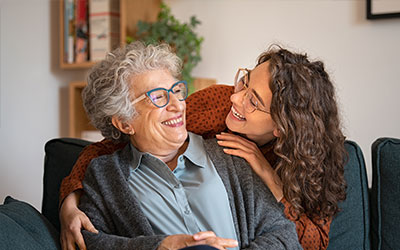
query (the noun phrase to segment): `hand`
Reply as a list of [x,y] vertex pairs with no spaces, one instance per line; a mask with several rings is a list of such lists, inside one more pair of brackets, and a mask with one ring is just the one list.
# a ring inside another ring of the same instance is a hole
[[200,232],[192,236],[192,235],[181,234],[175,235],[171,235],[165,238],[161,243],[157,250],[174,250],[179,249],[190,246],[197,245],[209,245],[221,250],[226,250],[227,247],[236,247],[238,244],[236,240],[222,238],[218,237],[211,231],[205,232]]
[[193,235],[193,239],[196,240],[197,243],[209,245],[221,250],[226,250],[226,248],[231,248],[236,247],[238,246],[238,242],[236,240],[223,238],[217,237],[214,232],[210,231],[206,231],[204,232],[200,232]]
[[216,134],[217,141],[219,145],[226,148],[223,149],[225,153],[243,158],[247,161],[254,171],[263,181],[267,185],[278,202],[283,198],[283,193],[281,180],[255,143],[237,135],[226,133]]
[[98,233],[98,232],[90,221],[88,217],[80,210],[78,208],[80,193],[79,191],[75,191],[67,196],[64,200],[60,209],[60,214],[61,232],[60,237],[62,248],[64,250],[75,250],[75,244],[77,244],[80,250],[86,250],[86,246],[81,232],[82,227],[89,231],[94,233]]

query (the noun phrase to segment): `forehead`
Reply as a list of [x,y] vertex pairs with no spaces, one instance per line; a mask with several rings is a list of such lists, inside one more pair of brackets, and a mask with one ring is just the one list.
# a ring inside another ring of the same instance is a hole
[[264,102],[269,103],[272,96],[272,94],[269,87],[270,77],[269,67],[269,63],[268,61],[259,65],[251,71],[249,81],[249,87],[253,89],[254,89]]
[[162,69],[158,69],[160,70],[152,70],[132,77],[131,80],[131,87],[134,92],[138,94],[140,94],[148,91],[155,88],[164,88],[169,89],[174,83],[176,79],[174,78],[168,70]]

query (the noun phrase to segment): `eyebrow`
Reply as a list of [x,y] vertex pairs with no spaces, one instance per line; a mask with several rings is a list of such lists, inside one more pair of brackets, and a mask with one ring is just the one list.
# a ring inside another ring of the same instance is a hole
[[262,99],[258,93],[253,89],[251,89],[251,91],[256,97],[265,108],[265,105]]

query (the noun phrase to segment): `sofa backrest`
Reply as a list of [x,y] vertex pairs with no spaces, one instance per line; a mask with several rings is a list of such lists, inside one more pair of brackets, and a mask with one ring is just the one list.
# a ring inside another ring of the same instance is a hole
[[80,153],[84,147],[90,144],[90,142],[83,140],[71,138],[60,138],[56,139],[53,139],[47,142],[45,146],[44,176],[43,181],[43,190],[42,213],[54,226],[60,232],[60,227],[58,211],[59,199],[59,189],[62,181],[70,172]]
[[[333,219],[329,235],[330,239],[328,250],[351,249],[359,249],[370,250],[368,192],[367,179],[364,158],[361,150],[355,142],[351,141],[346,141],[345,145],[349,156],[348,162],[345,166],[345,176],[347,184],[347,199],[340,204],[341,212]],[[43,215],[59,230],[60,226],[58,214],[59,196],[59,189],[62,179],[69,174],[74,164],[83,148],[91,143],[80,139],[64,138],[50,140],[45,146],[45,161],[44,180],[42,210]]]
[[378,138],[372,145],[372,164],[373,176],[370,200],[371,204],[371,236],[373,249],[379,250],[400,249],[400,243],[398,239],[400,228],[400,143],[400,139],[390,138]]
[[345,146],[348,153],[348,161],[345,167],[345,178],[347,183],[346,200],[339,204],[341,210],[334,218],[332,222],[329,235],[330,241],[328,246],[328,250],[341,250],[345,249],[358,250],[370,250],[369,215],[368,187],[366,171],[363,153],[357,143],[350,141],[346,141]]

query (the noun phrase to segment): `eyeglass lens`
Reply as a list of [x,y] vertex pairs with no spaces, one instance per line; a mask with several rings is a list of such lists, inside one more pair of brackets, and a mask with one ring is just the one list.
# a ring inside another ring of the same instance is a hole
[[171,92],[175,95],[178,100],[182,101],[186,99],[187,95],[187,88],[185,83],[183,82],[179,82],[175,84],[174,84],[170,90],[161,89],[157,89],[153,91],[151,91],[148,95],[153,104],[154,104],[159,107],[162,107],[168,104],[169,100],[168,94]]
[[241,90],[245,87],[243,86],[248,84],[248,74],[247,70],[243,69],[239,69],[235,78],[235,92],[241,91]]

